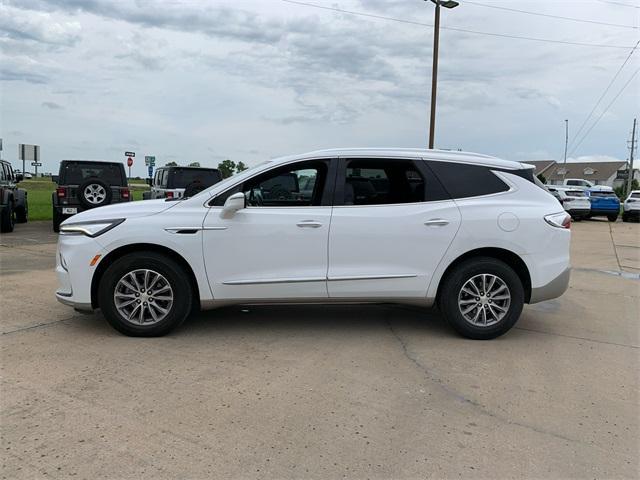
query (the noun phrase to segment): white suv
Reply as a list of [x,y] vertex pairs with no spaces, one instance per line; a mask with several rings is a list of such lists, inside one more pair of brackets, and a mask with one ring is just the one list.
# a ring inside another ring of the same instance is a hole
[[631,191],[626,200],[624,201],[622,218],[625,223],[632,220],[640,221],[640,190]]
[[81,213],[62,223],[57,254],[58,300],[79,310],[100,309],[114,328],[130,336],[161,336],[181,324],[194,309],[208,309],[231,304],[274,303],[400,303],[439,307],[449,323],[465,337],[489,339],[507,332],[520,316],[524,303],[533,303],[557,297],[566,290],[569,278],[570,217],[533,176],[533,166],[470,153],[409,149],[335,149],[271,160],[227,179],[193,197],[180,201],[155,200],[108,206]]

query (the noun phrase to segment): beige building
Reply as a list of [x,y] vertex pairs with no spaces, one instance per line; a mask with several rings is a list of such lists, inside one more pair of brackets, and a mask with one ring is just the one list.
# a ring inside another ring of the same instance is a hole
[[[562,164],[551,160],[545,160],[541,161],[529,161],[523,162],[536,166],[535,174],[544,176],[547,184],[554,185],[558,185],[562,184],[565,178],[575,178],[587,180],[596,185],[604,185],[612,187],[617,187],[621,185],[625,182],[628,166],[628,162],[624,161],[620,162],[579,162]],[[640,171],[634,167],[634,178],[640,179]]]

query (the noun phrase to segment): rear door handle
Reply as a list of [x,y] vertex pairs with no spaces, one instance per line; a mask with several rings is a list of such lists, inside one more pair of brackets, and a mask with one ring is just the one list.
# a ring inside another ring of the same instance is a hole
[[434,218],[436,219],[431,219],[423,223],[427,226],[445,226],[449,224],[449,220],[438,218]]
[[322,226],[322,223],[312,220],[306,220],[297,223],[297,226],[301,228],[318,228]]

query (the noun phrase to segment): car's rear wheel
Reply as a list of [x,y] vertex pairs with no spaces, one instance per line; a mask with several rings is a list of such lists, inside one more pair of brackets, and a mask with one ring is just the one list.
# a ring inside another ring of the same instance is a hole
[[15,216],[13,204],[11,200],[6,207],[1,211],[0,220],[0,232],[7,233],[14,231],[15,220]]
[[478,257],[466,260],[455,267],[446,277],[440,292],[439,305],[448,323],[463,336],[474,339],[491,339],[506,333],[519,319],[524,303],[524,289],[521,280],[512,268],[500,260],[489,257]]
[[99,286],[99,305],[109,323],[117,330],[126,335],[147,337],[164,335],[182,324],[191,311],[193,303],[193,290],[188,275],[181,266],[169,257],[153,252],[136,252],[122,257],[113,262],[104,273]]
[[613,215],[608,215],[607,217],[609,222],[615,222],[617,220],[618,216],[617,214]]

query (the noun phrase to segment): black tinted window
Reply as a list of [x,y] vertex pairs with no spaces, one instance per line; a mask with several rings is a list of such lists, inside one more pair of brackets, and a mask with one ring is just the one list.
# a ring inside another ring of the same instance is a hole
[[452,198],[462,198],[492,194],[509,190],[509,186],[494,174],[489,167],[459,163],[430,161],[429,165]]
[[347,161],[344,184],[344,205],[377,205],[422,202],[426,200],[426,185],[424,176],[411,160],[391,159],[387,160],[375,159],[356,159]]
[[206,169],[187,168],[183,169],[173,169],[171,172],[171,178],[169,182],[169,188],[184,188],[193,183],[199,183],[207,187],[211,186],[220,181],[221,179],[220,173],[216,170]]
[[63,165],[61,176],[61,183],[65,184],[78,185],[90,178],[98,178],[111,185],[122,185],[125,181],[122,174],[123,170],[122,165],[105,163],[88,163],[72,162]]

